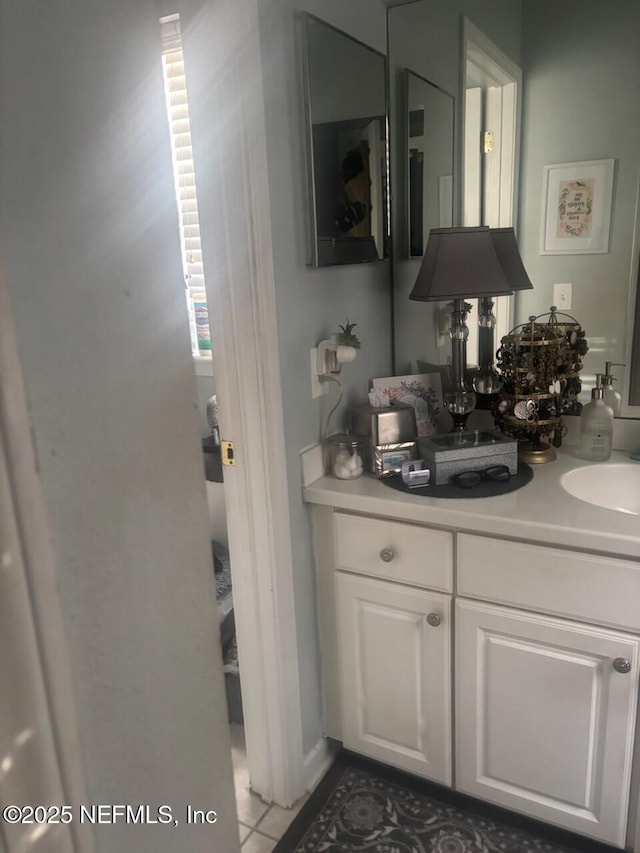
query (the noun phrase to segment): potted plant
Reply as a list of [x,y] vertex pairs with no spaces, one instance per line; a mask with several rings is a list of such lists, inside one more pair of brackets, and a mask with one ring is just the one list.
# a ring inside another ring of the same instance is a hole
[[339,331],[332,333],[331,337],[318,343],[318,373],[340,374],[342,364],[349,363],[355,359],[357,351],[361,346],[361,342],[353,331],[357,323],[350,323],[348,318],[346,324],[339,326]]
[[[350,323],[348,317],[345,325],[339,325],[339,331],[335,333],[337,344],[338,346],[355,348],[356,350],[361,348],[361,343],[357,335],[353,333],[353,329],[357,326],[357,323]],[[355,359],[355,352],[353,356],[350,360]]]
[[361,343],[358,337],[353,331],[357,324],[349,322],[348,317],[346,323],[340,326],[338,332],[334,333],[333,338],[336,344],[333,368],[329,371],[332,373],[339,373],[342,364],[349,363],[355,359],[357,351],[361,347]]

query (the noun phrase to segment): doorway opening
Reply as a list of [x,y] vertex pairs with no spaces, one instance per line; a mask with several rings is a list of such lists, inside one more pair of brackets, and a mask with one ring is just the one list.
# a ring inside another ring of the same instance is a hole
[[[522,80],[522,70],[511,60],[469,20],[464,18],[462,31],[463,91],[462,95],[463,109],[462,204],[463,226],[516,227]],[[495,342],[510,331],[513,321],[513,297],[503,296],[494,300],[495,326]],[[478,343],[478,323],[470,322],[467,346],[469,363],[477,363]],[[477,300],[471,300],[475,310],[471,316],[478,317]]]
[[196,380],[206,484],[212,564],[215,580],[218,618],[234,771],[234,783],[239,810],[249,820],[258,810],[257,802],[248,807],[249,772],[244,731],[244,719],[235,623],[232,568],[229,548],[220,435],[213,369],[211,335],[202,252],[195,168],[191,137],[188,90],[183,49],[180,13],[174,13],[160,18],[163,78],[171,149],[183,273],[192,351]]

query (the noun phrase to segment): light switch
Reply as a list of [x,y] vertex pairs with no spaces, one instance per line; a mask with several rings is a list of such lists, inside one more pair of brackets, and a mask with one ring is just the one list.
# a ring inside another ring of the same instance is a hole
[[553,299],[553,303],[559,311],[567,311],[571,309],[572,299],[572,283],[554,283]]

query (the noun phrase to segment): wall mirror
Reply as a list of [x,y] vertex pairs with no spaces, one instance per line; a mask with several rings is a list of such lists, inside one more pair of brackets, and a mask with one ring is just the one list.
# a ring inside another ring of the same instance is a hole
[[408,162],[407,166],[408,186],[407,190],[409,251],[409,257],[423,257],[430,228],[453,226],[454,174],[454,97],[409,69],[405,71],[407,113]]
[[[633,329],[627,319],[637,306],[630,299],[636,283],[638,263],[634,242],[640,151],[636,142],[640,136],[637,83],[640,78],[640,5],[634,0],[612,0],[608,3],[584,0],[577,15],[573,6],[552,0],[525,0],[509,3],[492,0],[476,0],[472,5],[461,0],[420,0],[389,8],[389,63],[393,80],[399,66],[408,67],[446,91],[459,94],[456,112],[456,176],[461,163],[463,68],[460,61],[461,16],[468,15],[481,32],[522,69],[523,81],[516,228],[521,254],[535,289],[514,297],[512,325],[549,310],[557,302],[555,284],[572,283],[570,304],[558,306],[577,318],[586,331],[590,349],[584,360],[581,401],[587,402],[597,374],[604,371],[606,361],[627,363],[614,371],[624,402],[622,416],[640,417],[639,407],[629,405],[630,376],[640,352],[631,350]],[[551,215],[542,193],[545,166],[615,159],[615,169],[608,250],[600,254],[575,253],[545,254],[541,243],[546,216]],[[417,261],[394,258],[396,369],[403,371],[419,359],[436,364],[442,360],[444,338],[438,331],[437,306],[404,307],[417,272]],[[394,182],[400,212],[395,212],[394,228],[404,220],[405,199],[399,200],[404,182]],[[392,133],[397,133],[398,121],[392,119],[400,104],[397,87],[391,89]],[[462,198],[454,206],[454,223],[461,222]]]
[[387,150],[386,57],[311,15],[302,14],[309,175],[311,264],[317,266],[357,263],[382,259],[388,255],[387,179]]

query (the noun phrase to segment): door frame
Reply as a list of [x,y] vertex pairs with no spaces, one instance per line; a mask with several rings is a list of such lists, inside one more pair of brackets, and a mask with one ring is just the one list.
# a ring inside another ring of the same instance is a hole
[[[463,220],[463,226],[485,224],[494,227],[517,227],[522,89],[522,70],[505,54],[475,25],[467,18],[463,16],[461,40],[460,93],[462,131],[460,136],[463,145],[460,157],[461,190],[462,196],[461,210],[477,210],[482,222]],[[474,131],[492,127],[498,130],[494,134],[494,158],[482,166],[477,137],[478,153],[472,160],[479,173],[473,176],[474,182],[482,185],[475,203],[468,204],[465,172],[469,164],[466,152],[468,144],[467,88],[469,63],[472,63],[482,81],[482,88],[486,94],[485,115],[474,116]],[[494,299],[494,312],[496,316],[495,340],[499,340],[513,328],[514,302],[512,295]],[[477,349],[477,323],[470,323],[468,349],[470,360]],[[489,176],[492,192],[486,195],[482,173]]]
[[229,545],[233,563],[234,598],[248,763],[252,788],[267,801],[289,806],[304,793],[311,767],[303,755],[301,703],[294,583],[276,305],[262,64],[257,0],[219,0],[215,3],[184,0],[181,11],[185,64],[188,78],[193,150],[197,176],[200,228],[212,334],[213,359],[222,439],[234,441],[234,465],[223,468]]

